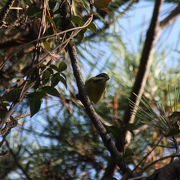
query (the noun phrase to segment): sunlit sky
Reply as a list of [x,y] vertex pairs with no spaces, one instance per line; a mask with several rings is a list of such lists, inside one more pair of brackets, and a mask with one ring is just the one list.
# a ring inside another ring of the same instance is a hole
[[[120,23],[123,28],[124,26],[123,34],[124,32],[124,40],[126,41],[130,39],[132,48],[136,50],[138,49],[137,46],[137,41],[139,41],[139,34],[146,31],[148,27],[152,14],[154,3],[143,0],[136,4],[128,13],[125,17],[126,18],[122,18]],[[176,63],[170,58],[174,57],[174,61],[176,59],[177,62],[178,58],[180,59],[176,51],[180,51],[180,18],[176,18],[178,19],[171,25],[164,30],[158,42],[157,47],[157,48],[161,50],[161,49],[166,48],[167,49],[168,57],[168,63],[172,65],[172,64]],[[166,17],[171,10],[175,7],[177,3],[176,4],[172,3],[164,3],[162,8],[161,11],[161,16],[162,18]],[[128,33],[128,38],[127,36]]]

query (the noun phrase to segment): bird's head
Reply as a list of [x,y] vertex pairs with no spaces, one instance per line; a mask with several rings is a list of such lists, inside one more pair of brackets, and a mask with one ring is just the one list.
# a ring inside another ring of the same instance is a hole
[[108,75],[106,73],[102,73],[98,75],[93,78],[95,82],[99,82],[103,81],[104,82],[109,80],[110,79]]

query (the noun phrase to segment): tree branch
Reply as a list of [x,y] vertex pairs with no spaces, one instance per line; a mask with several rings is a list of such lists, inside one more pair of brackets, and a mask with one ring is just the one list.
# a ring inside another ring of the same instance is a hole
[[70,58],[73,71],[77,84],[81,101],[85,108],[85,110],[87,114],[96,128],[102,139],[104,144],[109,151],[112,157],[119,167],[123,174],[127,173],[127,172],[131,173],[131,170],[127,167],[126,166],[122,159],[122,156],[120,155],[112,141],[111,137],[110,136],[107,132],[101,121],[101,117],[99,116],[98,116],[93,107],[92,104],[86,94],[83,81],[81,77],[80,69],[78,63],[78,59],[76,49],[72,44],[69,44],[68,47],[68,51]]
[[109,160],[106,168],[104,174],[102,178],[102,180],[110,179],[113,175],[116,167],[116,164],[112,158],[109,159]]
[[[152,60],[153,50],[156,42],[159,36],[159,22],[158,22],[160,14],[160,9],[163,2],[163,0],[156,0],[150,25],[147,32],[146,37],[146,38],[143,49],[142,54],[140,61],[139,70],[137,75],[135,81],[131,94],[130,99],[130,101],[134,103],[132,106],[129,104],[126,110],[123,118],[123,122],[126,124],[133,123],[135,118],[135,112],[140,102],[141,97],[144,91],[144,90],[148,76],[153,59]],[[123,152],[123,151],[125,143],[125,140],[127,132],[126,130],[123,130],[122,135],[123,133],[121,140],[123,142],[117,141],[116,144],[119,151]]]
[[141,172],[142,174],[144,172],[152,166],[160,161],[162,161],[169,158],[176,157],[180,157],[180,154],[176,153],[177,154],[174,154],[167,156],[161,158],[154,161],[145,167],[143,169]]
[[139,70],[137,75],[136,78],[132,92],[130,97],[130,101],[134,102],[134,104],[132,108],[129,105],[124,115],[124,122],[127,124],[134,121],[134,116],[135,118],[134,112],[133,114],[135,107],[137,107],[139,105],[140,99],[144,90],[144,89],[147,79],[152,62],[152,57],[153,51],[152,51],[156,41],[158,37],[158,25],[159,25],[158,21],[160,14],[160,8],[163,1],[164,0],[156,0],[152,20],[151,18],[151,23],[147,32],[146,37],[146,38],[142,54],[140,61]]
[[[80,99],[82,103],[84,106],[86,112],[92,122],[96,128],[102,139],[104,144],[108,150],[110,152],[111,156],[119,167],[121,172],[124,174],[126,173],[131,174],[131,170],[128,168],[124,162],[122,157],[116,148],[110,136],[107,132],[106,129],[102,123],[102,119],[95,111],[87,95],[84,87],[84,83],[82,79],[80,68],[78,64],[78,57],[75,45],[71,41],[67,46],[67,50],[69,55],[74,76],[75,77],[79,93]],[[62,16],[62,30],[66,30],[72,26],[69,12],[69,5],[67,1],[63,1],[60,6],[60,12]],[[67,33],[67,37],[65,38],[69,38],[70,34]]]
[[174,22],[180,14],[180,2],[175,9],[171,11],[171,13],[165,18],[160,22],[160,26],[161,30],[162,30]]

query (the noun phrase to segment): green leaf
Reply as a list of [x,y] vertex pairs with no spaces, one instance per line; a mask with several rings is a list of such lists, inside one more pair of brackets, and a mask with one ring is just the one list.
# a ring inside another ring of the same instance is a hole
[[57,73],[53,75],[51,79],[51,86],[56,86],[59,82],[61,78],[60,77],[59,73]]
[[90,24],[87,28],[92,31],[92,32],[97,33],[98,30],[97,30],[96,26],[93,22],[91,23]]
[[52,74],[54,73],[52,68],[48,68],[47,70]]
[[3,101],[1,104],[1,106],[5,107],[8,106],[9,106],[9,102],[7,101]]
[[53,70],[50,68],[46,69],[52,74],[54,74]]
[[58,67],[52,64],[50,67],[56,71],[59,71]]
[[[73,16],[72,19],[73,23],[77,26],[83,26],[84,25],[86,21],[82,19],[78,16]],[[79,43],[83,40],[84,36],[85,31],[86,33],[87,28],[85,28],[79,32],[76,39],[77,39],[77,43]]]
[[39,89],[38,89],[36,93],[35,91],[35,95],[37,95],[42,98],[46,95],[46,93],[43,88]]
[[77,42],[79,43],[83,40],[84,36],[84,34],[86,31],[86,29],[82,30],[82,31],[78,33],[77,38]]
[[86,22],[78,16],[72,16],[72,20],[75,25],[81,26]]
[[66,63],[62,62],[60,63],[58,68],[59,72],[61,72],[67,69],[67,67]]
[[31,117],[32,117],[38,112],[39,112],[41,106],[42,100],[42,96],[43,96],[40,92],[36,92],[29,95],[29,103],[30,107]]
[[59,93],[56,88],[55,88],[51,86],[46,86],[42,88],[46,93],[51,95],[54,96],[59,97]]
[[62,82],[67,89],[67,86],[66,79],[58,73],[57,73],[53,75],[51,79],[51,86],[55,87],[53,86],[55,86],[60,82]]
[[[83,26],[86,22],[87,18],[83,19],[78,16],[73,16],[72,19],[73,23],[78,26]],[[89,24],[87,28],[95,33],[97,32],[97,30],[96,26],[93,22]]]
[[13,89],[8,92],[4,95],[4,100],[6,101],[13,102],[18,100],[21,92],[21,89],[20,88],[16,88],[14,89]]
[[47,70],[43,73],[42,77],[42,81],[44,85],[45,84],[49,81],[51,74],[52,73],[48,70]]

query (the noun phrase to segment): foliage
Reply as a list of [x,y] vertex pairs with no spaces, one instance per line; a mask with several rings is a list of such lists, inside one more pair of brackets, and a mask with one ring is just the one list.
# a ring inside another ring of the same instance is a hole
[[[78,53],[81,61],[81,70],[87,77],[97,72],[106,72],[112,77],[104,97],[95,107],[97,113],[106,121],[114,125],[106,128],[112,139],[121,138],[121,130],[125,129],[133,135],[133,139],[124,152],[127,165],[132,167],[139,172],[154,160],[179,151],[177,140],[179,136],[179,111],[180,103],[179,76],[178,67],[165,67],[164,54],[157,51],[153,58],[155,59],[151,69],[141,103],[137,108],[137,115],[134,123],[126,125],[123,121],[123,115],[129,103],[128,99],[134,80],[137,75],[140,56],[141,56],[144,39],[139,43],[139,53],[132,53],[120,33],[115,32],[109,28],[117,26],[116,22],[123,17],[124,13],[131,11],[131,7],[138,2],[134,0],[120,1],[114,0],[106,10],[96,8],[86,0],[80,1],[76,0],[67,7],[68,12],[67,16],[68,22],[64,21],[63,16],[64,6],[62,1],[37,1],[27,0],[23,1],[14,1],[0,29],[1,40],[0,45],[0,118],[3,123],[1,149],[1,165],[0,179],[7,179],[81,179],[101,179],[106,171],[111,158],[96,129],[88,117],[82,106],[77,101],[76,96],[77,92],[76,83],[73,77],[70,60],[67,51],[67,46],[73,38],[78,49]],[[151,174],[153,168],[160,168],[168,163],[170,159],[166,159],[162,162],[157,163],[146,171],[146,175]],[[118,168],[114,167],[112,176],[121,177],[122,175]],[[3,0],[0,4],[1,9],[5,8],[7,2]],[[103,56],[106,48],[108,56]],[[167,87],[174,84],[173,90]],[[31,117],[23,118],[30,115]]]

